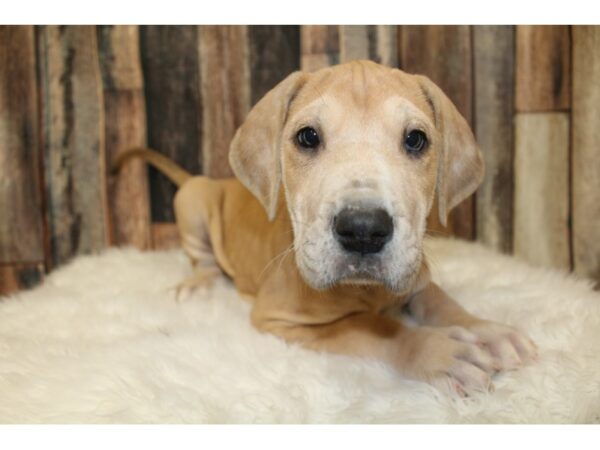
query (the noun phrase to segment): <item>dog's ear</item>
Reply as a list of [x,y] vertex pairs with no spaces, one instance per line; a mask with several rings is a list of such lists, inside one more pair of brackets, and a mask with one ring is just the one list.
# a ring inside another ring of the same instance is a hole
[[237,131],[231,143],[229,154],[229,161],[233,171],[242,184],[246,186],[261,203],[265,208],[269,220],[273,220],[276,214],[278,197],[281,180],[281,157],[282,131],[287,117],[288,109],[292,100],[298,91],[305,82],[308,75],[302,72],[294,72],[269,91],[252,109],[244,122]]
[[466,121],[443,91],[428,78],[418,74],[417,79],[428,102],[434,110],[435,124],[442,138],[438,169],[436,189],[438,198],[438,211],[440,222],[446,227],[448,213],[457,205],[475,191],[483,179],[484,173],[484,165],[482,155],[469,126]]

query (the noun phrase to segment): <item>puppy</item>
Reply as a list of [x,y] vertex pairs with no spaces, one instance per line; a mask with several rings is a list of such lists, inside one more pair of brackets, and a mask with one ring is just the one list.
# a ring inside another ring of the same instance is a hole
[[[237,179],[218,180],[189,175],[165,157],[149,150],[133,149],[118,157],[117,167],[133,156],[143,157],[180,186],[174,204],[182,245],[195,267],[195,275],[181,284],[192,289],[223,273],[232,279],[240,293],[252,302],[252,321],[256,328],[315,350],[377,358],[391,364],[404,375],[442,386],[450,386],[461,393],[492,388],[491,376],[495,371],[515,368],[534,357],[537,350],[531,340],[514,328],[473,317],[431,280],[423,248],[426,220],[437,198],[437,214],[444,225],[449,211],[476,190],[483,177],[482,157],[469,126],[444,93],[426,77],[409,74],[368,61],[356,61],[311,73],[293,72],[255,105],[231,142],[229,161]],[[393,315],[401,308],[411,313],[420,326],[407,327]]]

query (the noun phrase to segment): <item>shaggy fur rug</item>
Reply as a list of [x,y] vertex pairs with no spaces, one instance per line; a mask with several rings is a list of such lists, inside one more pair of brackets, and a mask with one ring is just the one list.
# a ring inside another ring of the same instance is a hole
[[525,329],[539,346],[539,361],[520,370],[495,375],[495,392],[462,399],[450,397],[423,383],[404,379],[382,362],[311,352],[255,331],[249,323],[249,305],[240,299],[229,282],[220,279],[210,291],[197,292],[184,302],[175,302],[172,287],[191,271],[181,251],[143,253],[132,249],[110,249],[97,256],[81,257],[50,275],[40,288],[0,300],[0,422],[192,423],[305,423],[574,422],[600,422],[600,295],[590,289],[590,284],[559,272],[532,268],[514,259],[496,254],[474,244],[437,239],[428,243],[434,278],[468,309],[481,316]]

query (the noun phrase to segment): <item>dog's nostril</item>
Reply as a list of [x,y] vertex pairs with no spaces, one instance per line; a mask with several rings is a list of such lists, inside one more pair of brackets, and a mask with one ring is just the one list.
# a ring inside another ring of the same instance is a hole
[[346,208],[339,212],[334,219],[333,226],[333,230],[336,238],[345,250],[353,252],[358,252],[362,254],[375,253],[379,252],[387,242],[391,239],[393,232],[393,221],[391,216],[382,208]]

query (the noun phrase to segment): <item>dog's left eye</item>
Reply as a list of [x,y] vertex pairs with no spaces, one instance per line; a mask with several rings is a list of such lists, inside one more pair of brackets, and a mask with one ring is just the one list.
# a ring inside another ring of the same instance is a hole
[[404,146],[407,151],[412,154],[418,154],[422,152],[426,147],[428,143],[427,137],[423,131],[419,130],[413,130],[407,134],[405,139]]
[[320,140],[319,136],[317,132],[314,128],[310,127],[304,127],[298,131],[297,136],[297,140],[298,144],[302,147],[311,149],[316,147],[320,144]]

